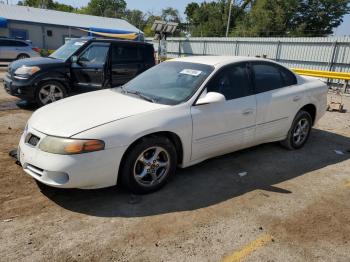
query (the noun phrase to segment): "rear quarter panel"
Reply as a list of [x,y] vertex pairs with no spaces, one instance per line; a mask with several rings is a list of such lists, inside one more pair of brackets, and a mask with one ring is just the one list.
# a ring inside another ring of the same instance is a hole
[[299,77],[300,81],[302,81],[304,88],[303,105],[312,104],[316,106],[316,115],[314,123],[315,125],[319,119],[325,114],[327,107],[327,96],[328,88],[327,84],[316,78],[303,76],[304,77]]

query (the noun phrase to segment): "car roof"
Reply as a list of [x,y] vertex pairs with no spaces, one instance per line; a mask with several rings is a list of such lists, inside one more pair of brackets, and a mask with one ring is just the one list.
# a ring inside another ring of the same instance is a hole
[[18,41],[22,42],[31,43],[26,40],[14,38],[2,37],[0,37],[0,40],[5,40],[14,41]]
[[[123,43],[139,45],[150,45],[154,46],[152,44],[145,42],[137,41],[123,40],[117,39],[113,39],[105,38],[107,39],[97,38],[90,38],[86,39],[89,41],[96,42],[108,42],[119,43]],[[84,39],[83,37],[82,39]]]
[[264,61],[268,62],[275,63],[274,61],[262,58],[243,56],[189,56],[191,57],[187,57],[175,58],[168,61],[174,61],[187,62],[204,64],[216,67],[220,66],[237,62],[258,61]]

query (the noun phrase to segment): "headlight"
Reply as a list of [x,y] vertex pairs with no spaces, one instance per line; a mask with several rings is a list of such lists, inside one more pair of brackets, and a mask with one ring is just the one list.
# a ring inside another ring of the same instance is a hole
[[15,77],[20,78],[27,78],[39,71],[40,71],[40,68],[36,66],[31,67],[23,66],[19,68],[15,71]]
[[105,148],[105,143],[100,140],[83,140],[63,138],[47,136],[40,142],[39,147],[41,150],[49,153],[67,155],[78,154],[92,152],[102,150]]

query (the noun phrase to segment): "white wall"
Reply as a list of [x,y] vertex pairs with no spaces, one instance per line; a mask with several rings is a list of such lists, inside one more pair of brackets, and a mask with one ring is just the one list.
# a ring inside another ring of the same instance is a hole
[[[68,27],[58,26],[53,26],[37,24],[25,23],[21,23],[9,21],[8,24],[8,28],[0,28],[0,36],[6,36],[8,37],[10,33],[10,29],[17,29],[26,30],[29,40],[31,40],[34,46],[41,48],[47,49],[51,49],[55,50],[63,44],[64,44],[64,39],[70,35],[73,37],[77,37],[86,36],[88,33],[81,31],[77,29],[69,29]],[[49,29],[53,32],[51,37],[46,34]]]

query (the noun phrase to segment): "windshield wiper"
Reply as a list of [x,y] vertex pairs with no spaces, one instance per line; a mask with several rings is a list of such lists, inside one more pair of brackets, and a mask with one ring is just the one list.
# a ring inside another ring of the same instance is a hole
[[155,103],[156,100],[151,98],[150,97],[143,94],[138,91],[130,91],[125,89],[124,86],[121,86],[122,91],[126,94],[130,94],[135,95],[145,100],[150,102]]

